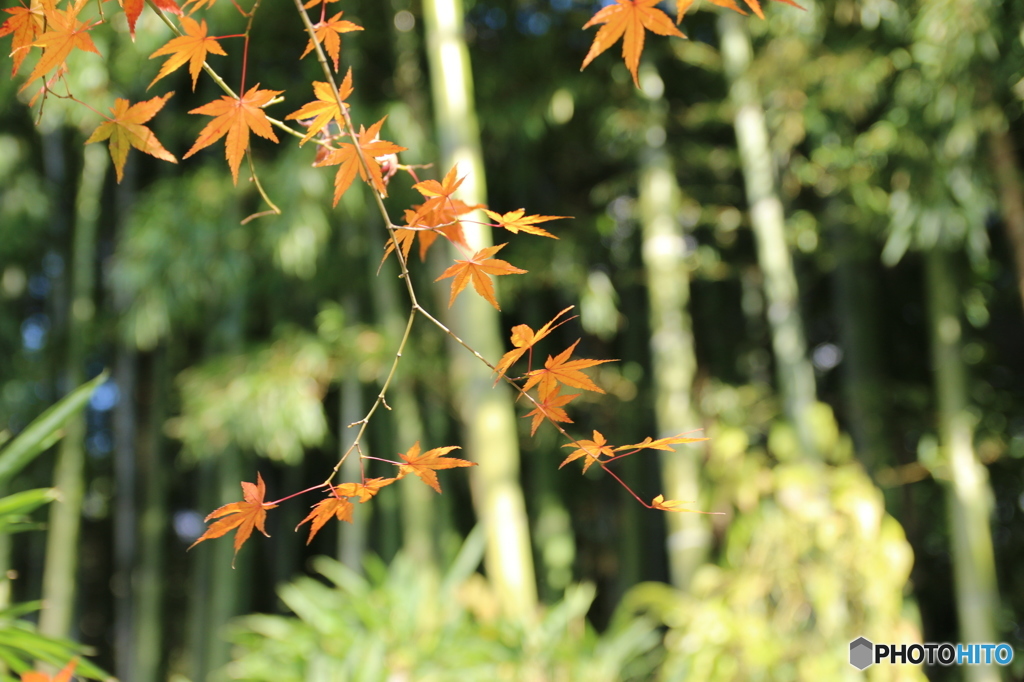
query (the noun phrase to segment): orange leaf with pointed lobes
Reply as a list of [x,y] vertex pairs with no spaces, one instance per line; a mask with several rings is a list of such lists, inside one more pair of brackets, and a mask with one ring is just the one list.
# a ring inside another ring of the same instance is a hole
[[468,204],[456,198],[448,197],[444,201],[430,200],[412,208],[416,211],[405,211],[406,223],[409,227],[422,228],[437,228],[435,229],[417,229],[420,247],[419,252],[421,261],[425,260],[426,255],[430,247],[439,236],[443,236],[450,242],[456,245],[468,248],[460,218],[484,206],[480,204]]
[[441,182],[434,180],[426,180],[413,185],[413,188],[420,192],[427,200],[417,211],[421,213],[429,213],[453,198],[454,193],[466,179],[457,177],[457,166],[453,166]]
[[658,510],[674,512],[682,512],[697,513],[711,515],[723,515],[723,512],[709,512],[700,510],[688,509],[682,507],[686,504],[691,504],[691,502],[685,502],[674,500],[665,500],[663,496],[659,494],[652,501],[650,508]]
[[548,356],[544,369],[534,370],[527,373],[528,381],[522,390],[528,390],[539,383],[542,391],[551,391],[556,381],[570,387],[588,390],[602,394],[606,392],[600,388],[585,374],[580,370],[609,362],[618,361],[613,359],[599,360],[586,359],[568,360],[580,340],[578,340],[556,357]]
[[435,470],[476,466],[476,463],[461,459],[444,457],[453,449],[461,449],[457,446],[451,446],[436,448],[420,454],[420,445],[418,441],[406,453],[400,455],[405,464],[400,465],[398,479],[408,474],[414,474],[437,492],[442,493]]
[[[339,64],[341,45],[340,35],[344,33],[365,30],[361,26],[349,21],[341,19],[343,12],[339,12],[328,20],[314,24],[314,31],[318,40],[332,59],[335,71],[339,70]],[[314,46],[312,39],[310,39],[305,50],[299,58],[302,59],[313,50]]]
[[225,156],[231,169],[234,182],[237,186],[238,170],[243,156],[248,148],[250,130],[261,137],[278,142],[270,123],[262,108],[283,91],[260,90],[258,83],[240,98],[224,97],[190,111],[191,114],[201,114],[215,117],[201,132],[196,142],[183,158],[188,158],[200,150],[209,146],[226,135]]
[[388,485],[399,479],[396,478],[374,478],[367,479],[361,483],[344,483],[339,485],[334,488],[336,496],[359,497],[360,503],[365,503],[379,492],[380,488]]
[[200,23],[186,16],[180,19],[186,35],[174,38],[150,55],[150,59],[160,56],[169,56],[147,89],[161,79],[187,63],[189,64],[189,71],[193,81],[193,91],[195,91],[199,74],[208,54],[227,55],[216,39],[207,36],[208,29],[205,20]]
[[525,209],[518,209],[501,215],[495,212],[485,209],[484,212],[501,227],[513,233],[521,232],[557,239],[559,238],[544,229],[536,226],[539,223],[561,219],[569,219],[569,216],[561,216],[525,215]]
[[641,443],[621,446],[615,449],[621,451],[633,449],[651,449],[667,451],[673,451],[672,445],[698,442],[710,440],[705,437],[696,438],[687,437],[683,434],[679,434],[675,436],[662,438],[654,440],[647,436]]
[[[708,0],[711,4],[738,12],[743,15],[747,15],[746,11],[736,4],[735,0]],[[677,0],[677,24],[681,21],[685,13],[693,4],[693,0]],[[745,0],[746,4],[750,7],[759,18],[764,19],[764,15],[761,7],[760,0]],[[805,9],[792,0],[775,0],[801,9]]]
[[531,426],[531,436],[533,436],[541,423],[546,419],[554,422],[573,423],[572,419],[568,417],[566,411],[562,408],[581,394],[576,394],[560,396],[560,389],[556,383],[553,391],[547,393],[541,392],[535,408],[523,418],[534,417]]
[[[761,7],[760,0],[744,0],[747,4],[759,18],[763,19],[765,18]],[[742,14],[747,14],[739,8],[735,6],[735,3],[730,3],[730,0],[711,0],[711,3],[732,9]],[[802,10],[803,8],[792,0],[775,0],[792,6]]]
[[[300,147],[333,120],[338,124],[339,128],[344,128],[343,114],[334,95],[329,83],[313,81],[314,93],[317,99],[304,105],[298,110],[286,116],[286,120],[314,119],[309,125],[306,135],[300,141]],[[343,100],[353,93],[352,80],[352,72],[351,67],[337,90],[343,105],[347,107]]]
[[207,529],[205,533],[188,548],[190,549],[204,540],[221,537],[231,530],[238,528],[234,540],[235,555],[250,536],[254,528],[269,537],[265,530],[266,511],[278,505],[263,502],[265,494],[265,483],[258,472],[257,483],[241,482],[244,501],[230,503],[214,510],[204,520],[219,519]]
[[30,7],[16,7],[3,9],[5,12],[11,15],[0,27],[0,38],[12,33],[12,41],[10,53],[13,61],[11,76],[14,77],[37,38],[43,31],[45,27],[45,21],[43,9],[39,0],[32,0]]
[[111,110],[114,117],[101,124],[86,141],[86,144],[109,139],[110,154],[115,167],[118,183],[123,179],[123,170],[130,146],[143,152],[172,163],[177,163],[177,159],[163,147],[152,131],[144,124],[154,117],[174,93],[172,92],[162,97],[158,97],[129,106],[129,100],[118,98]]
[[308,546],[318,531],[332,518],[352,523],[352,514],[355,506],[345,497],[332,494],[314,505],[312,512],[296,526],[296,530],[307,522],[312,521],[306,545]]
[[88,33],[96,22],[87,23],[78,20],[77,16],[85,4],[86,0],[77,0],[73,5],[69,3],[68,9],[58,10],[44,2],[44,9],[48,30],[37,37],[31,45],[43,48],[43,54],[28,78],[18,92],[25,90],[33,81],[62,64],[73,49],[78,49],[96,54],[100,54]]
[[476,252],[469,261],[456,260],[456,264],[451,266],[434,281],[453,277],[449,307],[453,304],[456,298],[471,280],[477,293],[499,310],[493,287],[488,275],[500,275],[523,274],[528,271],[516,267],[503,260],[491,257],[507,244],[502,244],[482,249]]
[[362,151],[368,167],[370,176],[360,163],[355,143],[343,143],[322,160],[314,164],[319,167],[324,166],[339,165],[335,180],[335,188],[333,204],[336,205],[344,193],[351,185],[357,174],[383,196],[387,196],[387,187],[382,174],[379,158],[406,150],[407,149],[388,141],[379,139],[379,134],[386,117],[373,124],[368,130],[361,126],[357,138],[357,142]]
[[595,58],[610,47],[623,37],[623,59],[634,80],[634,84],[639,87],[637,71],[640,57],[644,47],[645,29],[661,35],[685,38],[666,14],[655,7],[661,0],[616,0],[615,4],[608,5],[597,12],[583,27],[585,29],[595,25],[604,24],[597,33],[581,67],[581,72]]
[[576,448],[560,465],[559,468],[563,467],[567,464],[582,457],[586,457],[583,469],[584,474],[592,464],[598,461],[601,456],[605,456],[610,458],[614,456],[614,451],[612,447],[608,445],[604,436],[598,431],[594,429],[592,439],[588,440],[580,439],[573,443],[568,444],[561,446]]
[[[123,7],[128,24],[131,38],[134,42],[136,24],[146,0],[123,0]],[[177,15],[181,15],[182,11],[176,3],[172,0],[154,0],[154,5],[159,9]]]
[[[510,367],[537,343],[548,335],[557,325],[553,326],[556,320],[575,306],[569,306],[560,312],[536,332],[526,324],[521,324],[512,328],[511,339],[514,348],[503,355],[495,369],[499,378],[507,372]],[[564,322],[574,318],[567,318]]]

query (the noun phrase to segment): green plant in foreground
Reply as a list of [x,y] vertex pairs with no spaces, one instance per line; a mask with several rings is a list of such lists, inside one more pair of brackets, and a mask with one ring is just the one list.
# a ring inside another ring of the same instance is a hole
[[[0,663],[8,670],[0,673],[0,682],[18,680],[6,671],[20,675],[32,670],[36,661],[61,667],[85,651],[82,646],[68,640],[49,637],[37,633],[34,624],[21,617],[38,610],[43,606],[39,600],[12,605],[0,610]],[[8,440],[0,433],[0,488],[5,488],[13,477],[37,456],[57,442],[63,435],[62,428],[69,419],[85,407],[95,389],[108,378],[106,372],[78,388],[47,410],[12,439]],[[0,498],[0,536],[40,527],[30,521],[29,515],[41,506],[59,498],[59,492],[52,488],[39,488],[16,493]],[[76,669],[76,675],[93,679],[108,679],[108,674],[81,659]]]
[[318,557],[312,564],[328,583],[305,576],[279,588],[279,596],[296,616],[252,615],[238,619],[229,636],[236,646],[233,662],[226,668],[226,678],[253,682],[348,681],[372,682],[385,680],[432,681],[558,680],[588,682],[646,679],[656,664],[654,651],[660,637],[653,623],[643,618],[615,618],[607,632],[598,635],[585,619],[596,592],[592,584],[575,585],[566,590],[564,598],[530,623],[504,617],[489,583],[474,570],[482,555],[483,535],[478,527],[444,577],[399,554],[388,567],[378,559],[367,562],[367,579],[329,557]]

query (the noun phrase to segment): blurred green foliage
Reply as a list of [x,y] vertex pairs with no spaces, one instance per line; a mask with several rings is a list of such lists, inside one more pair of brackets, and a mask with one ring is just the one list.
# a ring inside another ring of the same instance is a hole
[[[430,567],[417,565],[400,553],[388,566],[373,557],[366,562],[366,578],[328,557],[315,557],[313,566],[328,582],[306,577],[279,587],[278,596],[296,616],[253,615],[240,619],[229,634],[236,647],[234,660],[225,671],[227,678],[255,682],[301,682],[305,680],[372,682],[398,679],[421,682],[459,679],[468,681],[531,680],[606,682],[647,679],[656,659],[651,655],[659,637],[652,620],[622,616],[599,636],[585,618],[596,592],[592,584],[573,585],[534,622],[517,622],[502,615],[493,589],[465,558],[465,552],[443,577]],[[467,539],[467,545],[479,544],[480,535]]]
[[272,344],[241,355],[219,357],[181,373],[178,379],[182,397],[181,415],[169,420],[166,427],[168,434],[183,441],[186,452],[193,458],[208,458],[233,445],[253,450],[262,455],[293,464],[299,461],[305,448],[320,446],[328,430],[322,400],[327,385],[336,373],[337,359],[332,357],[322,340],[306,333],[296,332],[284,335]]

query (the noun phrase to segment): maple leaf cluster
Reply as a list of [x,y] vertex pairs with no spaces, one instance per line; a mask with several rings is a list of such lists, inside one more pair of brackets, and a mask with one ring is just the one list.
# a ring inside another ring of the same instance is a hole
[[[359,503],[368,502],[384,487],[410,474],[417,477],[440,494],[441,489],[437,476],[437,470],[476,466],[474,462],[447,456],[456,446],[437,447],[422,453],[418,440],[406,453],[399,455],[401,462],[390,462],[398,469],[395,477],[363,479],[360,483],[350,482],[337,485],[323,484],[310,489],[328,488],[328,495],[312,506],[312,511],[297,525],[296,529],[310,522],[310,531],[307,540],[307,546],[327,522],[334,519],[351,523],[355,506],[352,500],[357,498]],[[225,505],[211,512],[205,520],[218,519],[188,549],[206,540],[220,537],[235,529],[234,546],[236,554],[255,529],[269,537],[265,529],[266,511],[277,507],[279,503],[295,495],[272,502],[264,502],[266,488],[261,475],[257,473],[257,483],[242,482],[243,500]]]
[[[148,57],[164,58],[149,88],[187,65],[193,91],[205,71],[225,94],[188,112],[209,118],[182,159],[187,159],[223,140],[225,160],[237,186],[242,160],[248,156],[252,179],[266,202],[278,212],[260,185],[252,158],[252,135],[279,144],[278,131],[299,138],[299,146],[315,142],[314,167],[335,167],[333,201],[335,206],[358,178],[374,191],[389,234],[382,259],[395,253],[414,302],[407,266],[416,243],[421,262],[440,237],[461,253],[434,281],[452,279],[448,307],[471,285],[475,293],[500,310],[492,277],[527,273],[498,255],[508,243],[471,249],[462,226],[467,220],[511,233],[559,239],[542,225],[568,216],[529,214],[522,208],[500,213],[483,205],[467,203],[456,196],[464,181],[453,166],[440,180],[418,178],[413,168],[400,164],[397,156],[407,148],[382,138],[386,117],[368,126],[354,126],[347,101],[355,91],[351,68],[337,85],[343,34],[364,31],[339,11],[327,17],[328,0],[308,0],[300,11],[308,39],[300,60],[315,51],[326,79],[310,83],[314,98],[280,120],[268,116],[266,108],[283,100],[284,91],[245,85],[250,32],[258,1],[247,11],[232,3],[249,24],[243,35],[212,36],[205,19],[193,17],[197,11],[211,8],[217,0],[153,0],[149,3],[176,34]],[[645,507],[667,512],[696,511],[658,495],[647,504],[608,466],[642,450],[672,451],[672,446],[706,440],[680,434],[616,447],[598,429],[588,438],[572,438],[562,425],[573,423],[567,408],[586,391],[601,394],[605,391],[584,371],[615,360],[574,357],[581,338],[545,360],[542,367],[533,368],[533,348],[569,319],[570,305],[536,331],[524,323],[511,327],[511,347],[492,368],[498,381],[508,381],[532,407],[527,413],[531,437],[545,421],[567,438],[571,450],[559,467],[581,460],[584,474],[594,465],[616,479]],[[309,523],[308,545],[330,519],[351,522],[356,505],[369,502],[385,487],[411,474],[441,494],[438,470],[474,466],[473,462],[449,456],[458,446],[444,446],[422,452],[418,441],[391,463],[396,469],[393,476],[333,484],[334,471],[326,483],[267,503],[266,486],[259,472],[255,483],[241,482],[243,499],[220,507],[205,518],[210,525],[192,546],[234,531],[235,554],[256,530],[266,535],[266,513],[288,498],[317,489],[325,493],[297,528]],[[9,15],[0,26],[0,37],[11,36],[12,78],[32,55],[36,58],[20,91],[41,84],[30,105],[52,93],[67,71],[66,59],[76,50],[100,55],[89,31],[111,18],[80,19],[87,0],[22,0],[26,5],[3,10]],[[657,7],[659,0],[615,0],[595,13],[583,28],[599,27],[580,70],[622,39],[622,57],[635,83],[647,33],[686,38],[677,27],[694,0],[677,0],[675,21]],[[131,148],[173,164],[179,160],[160,143],[149,124],[175,93],[169,92],[138,102],[119,97],[85,143],[107,142],[119,183]],[[404,210],[402,225],[393,224],[384,205],[389,183],[399,170],[407,171],[423,201]],[[241,78],[236,93],[210,66],[211,56],[228,56],[221,42],[229,38],[244,38]],[[133,40],[144,0],[121,0],[125,19]],[[712,4],[746,14],[734,0],[709,0]],[[760,0],[744,0],[752,13],[763,18]],[[75,662],[52,679],[69,680]],[[384,397],[384,390],[362,423],[362,429]],[[516,377],[511,370],[525,359],[527,367]],[[40,682],[47,678],[28,672],[25,681]],[[305,12],[317,8],[320,18],[314,21]],[[417,311],[427,314],[414,303],[409,322]],[[70,92],[62,96],[78,102]],[[795,6],[793,0],[776,0]]]
[[[583,25],[584,29],[601,25],[583,62],[580,71],[584,69],[598,56],[622,39],[622,56],[636,86],[639,87],[638,72],[639,63],[644,46],[646,30],[659,35],[686,38],[676,27],[688,9],[694,4],[694,0],[676,0],[677,14],[675,22],[664,12],[656,7],[662,0],[615,0],[614,4],[609,4],[601,9]],[[707,0],[713,4],[743,14],[747,14],[734,0]],[[758,17],[765,18],[759,0],[744,0]],[[793,0],[775,0],[794,6],[800,8]]]

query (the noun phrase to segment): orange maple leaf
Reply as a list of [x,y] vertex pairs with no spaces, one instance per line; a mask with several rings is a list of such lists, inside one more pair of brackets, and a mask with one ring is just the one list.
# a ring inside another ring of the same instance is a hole
[[[454,244],[468,247],[459,217],[485,207],[481,204],[469,205],[453,197],[454,192],[460,187],[465,179],[457,177],[457,166],[453,166],[441,181],[429,180],[419,182],[413,186],[426,200],[411,211],[407,210],[405,214],[406,224],[411,228],[436,228],[434,229],[399,229],[396,235],[406,257],[417,234],[419,238],[421,260],[425,260],[426,253],[439,235],[443,235]],[[385,252],[385,259],[394,247],[390,243]]]
[[593,430],[593,439],[589,440],[580,439],[573,443],[563,445],[562,447],[566,447],[577,448],[560,464],[559,468],[563,467],[567,464],[582,457],[586,457],[583,470],[584,474],[593,463],[599,461],[600,456],[614,457],[614,451],[612,447],[607,445],[605,437],[599,431]]
[[[738,6],[734,0],[708,0],[712,4],[735,11],[746,16],[747,12]],[[694,0],[677,0],[677,23],[682,20],[683,15],[692,5]],[[759,0],[745,0],[746,3],[760,19],[764,19],[764,15]],[[775,0],[796,7],[799,9],[804,9],[792,0]]]
[[13,62],[11,76],[14,77],[37,38],[42,33],[45,26],[44,12],[39,0],[32,0],[30,7],[17,7],[3,9],[11,15],[0,27],[0,37],[12,34],[11,54]]
[[688,512],[693,510],[682,508],[682,505],[691,503],[674,500],[665,500],[663,495],[660,494],[652,500],[651,507],[653,509],[676,512]]
[[399,228],[404,234],[399,234],[400,240],[403,244],[403,253],[408,257],[409,248],[414,237],[419,234],[419,253],[421,260],[425,260],[426,255],[430,247],[439,236],[443,236],[453,244],[468,248],[460,217],[469,214],[478,209],[483,208],[483,204],[467,204],[459,199],[448,197],[445,201],[428,206],[429,200],[405,212],[406,223],[409,227],[434,229],[407,229]]
[[570,218],[566,216],[560,216],[524,215],[526,210],[521,208],[501,215],[495,212],[484,209],[485,213],[500,226],[513,233],[524,232],[530,234],[558,239],[559,238],[542,228],[536,227],[536,224],[553,220]]
[[[349,32],[365,30],[361,26],[349,21],[339,19],[344,12],[340,12],[327,20],[314,24],[314,31],[318,40],[323,46],[332,59],[335,71],[339,69],[339,64],[341,44],[340,34]],[[314,44],[311,38],[299,59],[303,58],[313,50]]]
[[441,488],[437,479],[436,470],[464,467],[476,466],[476,463],[456,458],[442,458],[454,449],[459,449],[459,446],[450,446],[432,449],[420,454],[420,445],[418,440],[405,454],[399,454],[406,463],[399,466],[399,479],[408,474],[414,474],[437,492],[441,494]]
[[306,545],[310,543],[319,530],[333,517],[339,520],[352,523],[353,504],[348,498],[358,497],[361,504],[371,499],[381,488],[394,482],[398,478],[372,478],[359,483],[345,483],[332,487],[330,495],[313,506],[313,511],[296,526],[296,531],[302,525],[312,520],[309,536]]
[[365,503],[379,492],[380,488],[388,485],[399,479],[396,478],[374,478],[367,479],[361,483],[344,483],[339,485],[334,488],[335,492],[338,496],[353,497],[359,497],[360,503]]
[[443,206],[452,199],[452,195],[461,185],[465,178],[457,178],[457,166],[453,166],[446,175],[441,182],[432,179],[420,182],[412,186],[427,199],[417,210],[417,214],[427,214]]
[[[286,120],[293,120],[314,119],[309,125],[307,133],[300,141],[300,146],[304,144],[333,120],[337,122],[339,128],[344,128],[343,115],[329,83],[325,82],[314,81],[313,86],[316,100],[303,105],[300,109],[286,116]],[[352,71],[350,67],[345,77],[338,89],[338,93],[343,104],[347,107],[343,100],[353,93],[352,80]]]
[[54,676],[52,677],[44,673],[36,671],[28,671],[21,674],[21,682],[70,682],[74,671],[78,662],[78,658],[76,657],[70,660],[67,665]]
[[[411,248],[418,235],[420,259],[424,260],[429,249],[439,236],[443,236],[453,244],[468,248],[463,228],[458,218],[484,206],[482,205],[469,205],[456,198],[449,198],[447,202],[435,206],[432,210],[424,212],[424,204],[413,206],[412,210],[406,209],[404,215],[407,226],[395,228],[396,238],[402,250],[404,257],[408,259]],[[393,243],[389,241],[386,247],[382,262],[386,259],[395,248]]]
[[704,514],[711,515],[723,515],[723,512],[709,512],[700,510],[688,509],[682,508],[682,505],[693,503],[674,500],[665,500],[663,495],[659,494],[652,501],[650,508],[658,510],[674,512],[683,512]]
[[662,438],[654,440],[647,436],[641,443],[621,446],[615,449],[621,451],[633,449],[651,449],[667,451],[673,451],[671,445],[705,441],[710,440],[705,437],[695,438],[691,437],[687,437],[683,434],[679,434],[675,436]]
[[39,35],[31,45],[43,47],[43,54],[28,78],[19,90],[23,91],[35,80],[43,76],[52,69],[60,66],[74,48],[100,54],[87,32],[94,26],[94,22],[85,23],[77,19],[78,14],[84,6],[86,0],[78,0],[65,10],[51,9],[50,5],[44,4],[44,11],[49,30]]
[[111,110],[114,117],[100,124],[87,140],[86,144],[109,139],[109,151],[115,167],[118,183],[123,179],[123,170],[130,146],[165,161],[177,163],[177,159],[163,147],[152,131],[144,124],[154,117],[174,93],[172,92],[162,97],[158,97],[129,106],[129,100],[117,98]]
[[147,89],[161,79],[188,62],[189,66],[189,71],[193,81],[193,92],[196,87],[199,74],[209,53],[226,56],[225,52],[216,39],[207,36],[207,25],[204,19],[199,23],[187,16],[180,19],[185,31],[185,35],[176,37],[150,55],[150,59],[160,56],[170,55],[161,67],[157,75],[149,85]]
[[[141,13],[146,0],[123,0],[123,7],[129,27],[131,37],[134,42],[135,36],[135,28],[138,18]],[[178,15],[182,15],[182,11],[178,6],[174,0],[153,0],[155,5],[158,9]]]
[[535,332],[526,324],[517,325],[511,329],[511,342],[514,348],[503,355],[495,368],[499,379],[516,362],[537,343],[544,338],[555,328],[554,323],[557,319],[575,306],[570,306],[560,311],[557,315]]
[[407,150],[405,148],[388,141],[379,139],[379,134],[386,117],[373,124],[368,130],[360,126],[357,143],[362,150],[371,177],[366,176],[366,171],[360,163],[355,144],[351,143],[343,143],[326,157],[313,165],[320,166],[340,165],[335,180],[335,188],[333,204],[336,205],[344,193],[351,185],[357,173],[365,181],[369,182],[382,196],[387,197],[387,188],[382,175],[380,162],[377,158]]
[[232,172],[234,182],[237,186],[238,170],[242,159],[249,145],[249,134],[250,130],[261,137],[279,142],[262,108],[283,91],[260,90],[258,83],[239,99],[226,96],[190,111],[191,114],[201,114],[215,117],[202,130],[196,142],[182,158],[188,158],[200,150],[209,146],[226,135],[225,155]]
[[523,390],[527,390],[540,383],[540,390],[551,392],[556,381],[574,388],[578,388],[604,394],[605,392],[580,370],[616,360],[611,359],[599,360],[586,359],[568,360],[580,340],[579,339],[567,349],[557,356],[553,357],[549,355],[544,368],[527,372],[528,380]]
[[525,274],[526,270],[520,269],[503,260],[491,257],[507,244],[501,244],[479,250],[468,260],[456,260],[455,264],[446,269],[434,282],[453,277],[449,307],[453,304],[455,299],[471,280],[477,293],[499,310],[492,284],[487,274],[496,275]]
[[644,47],[645,29],[660,35],[685,38],[665,13],[654,6],[661,0],[616,0],[616,3],[602,8],[583,26],[584,29],[600,24],[604,24],[597,33],[581,67],[581,71],[595,58],[610,47],[623,37],[623,59],[633,78],[635,85],[639,87],[637,71],[640,57]]
[[220,519],[210,526],[189,548],[190,549],[204,540],[221,537],[231,530],[237,528],[234,540],[235,554],[250,536],[254,528],[269,537],[265,530],[266,510],[276,508],[276,504],[264,503],[265,485],[261,476],[258,472],[257,483],[241,482],[244,501],[230,503],[211,512],[204,520]]
[[581,394],[576,394],[560,396],[560,389],[556,383],[553,391],[540,393],[536,408],[522,418],[534,417],[531,426],[531,436],[533,436],[541,423],[546,419],[554,422],[573,423],[572,419],[568,417],[566,411],[562,408]]
[[315,535],[332,517],[342,521],[352,522],[352,514],[355,506],[345,497],[333,494],[315,504],[312,512],[296,526],[296,530],[305,523],[312,520],[310,531],[306,544],[309,545]]

